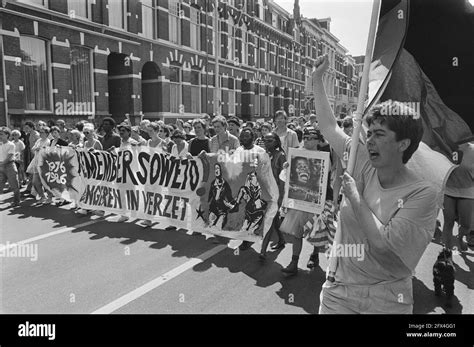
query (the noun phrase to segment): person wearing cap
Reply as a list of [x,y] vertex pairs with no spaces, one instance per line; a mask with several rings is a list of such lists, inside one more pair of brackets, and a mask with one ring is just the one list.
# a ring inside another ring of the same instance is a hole
[[228,125],[228,129],[229,133],[237,138],[241,137],[240,136],[240,123],[238,118],[234,117],[230,117],[227,121]]
[[117,126],[121,140],[120,149],[129,149],[133,146],[135,146],[139,145],[139,142],[135,140],[131,137],[132,131],[132,126],[127,123],[123,122]]
[[172,156],[183,158],[187,157],[188,153],[189,153],[188,148],[188,144],[186,141],[186,136],[184,132],[178,129],[176,129],[173,133],[171,138],[174,143],[170,152]]

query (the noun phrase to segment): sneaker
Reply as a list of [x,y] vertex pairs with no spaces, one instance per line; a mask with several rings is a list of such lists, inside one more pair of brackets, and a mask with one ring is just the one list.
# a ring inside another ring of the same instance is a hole
[[319,266],[319,254],[317,253],[315,254],[311,254],[309,260],[307,264],[307,268],[312,269],[318,266]]
[[119,222],[124,222],[129,220],[129,217],[124,216],[120,216],[120,218],[116,221]]
[[47,203],[48,199],[49,198],[43,197],[36,201],[36,205],[41,205]]
[[143,220],[142,224],[147,227],[150,227],[152,225],[152,221],[150,220]]
[[20,206],[20,202],[14,202],[12,203],[11,203],[10,207],[12,208],[19,207]]
[[105,211],[101,210],[95,210],[93,211],[94,215],[101,216],[101,217],[105,215]]
[[54,200],[50,197],[48,197],[48,199],[47,197],[43,203],[46,204],[51,204],[53,201]]
[[284,274],[289,275],[295,275],[299,272],[298,271],[297,261],[292,260],[289,265],[281,270]]
[[279,242],[275,244],[273,244],[270,248],[273,250],[279,250],[284,248],[286,244],[285,242]]
[[82,209],[80,209],[75,212],[82,215],[86,215],[90,212],[88,210],[84,209],[80,208]]

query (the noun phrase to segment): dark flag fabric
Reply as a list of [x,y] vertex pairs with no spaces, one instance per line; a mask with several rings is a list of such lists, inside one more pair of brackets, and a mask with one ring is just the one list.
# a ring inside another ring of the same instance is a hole
[[[444,175],[443,186],[456,197],[474,198],[474,50],[474,7],[466,0],[382,0],[380,15],[369,78],[368,109],[375,103],[391,99],[404,102],[419,112],[423,120],[424,134],[420,148],[408,165],[427,178],[437,182]],[[435,168],[434,172],[426,168]]]

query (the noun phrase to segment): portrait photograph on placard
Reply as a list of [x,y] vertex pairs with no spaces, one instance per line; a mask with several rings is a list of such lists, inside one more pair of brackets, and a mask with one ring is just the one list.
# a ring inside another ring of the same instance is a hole
[[288,161],[289,165],[286,178],[284,205],[287,207],[313,213],[319,213],[323,210],[326,197],[326,186],[330,167],[329,156],[328,152],[310,151],[301,149],[289,148]]

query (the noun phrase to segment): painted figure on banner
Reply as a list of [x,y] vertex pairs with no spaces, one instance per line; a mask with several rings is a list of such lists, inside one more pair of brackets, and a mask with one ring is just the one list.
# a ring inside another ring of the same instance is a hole
[[234,207],[231,187],[228,182],[224,180],[221,165],[219,164],[215,164],[215,180],[211,183],[208,200],[209,204],[209,226],[216,226],[218,229],[222,229],[227,224],[227,216],[230,210]]
[[267,202],[261,198],[261,187],[258,181],[256,172],[250,172],[247,177],[245,185],[240,188],[238,196],[236,200],[237,207],[243,199],[246,203],[245,210],[245,219],[243,224],[241,230],[250,234],[255,234],[262,223],[264,218],[267,205]]

